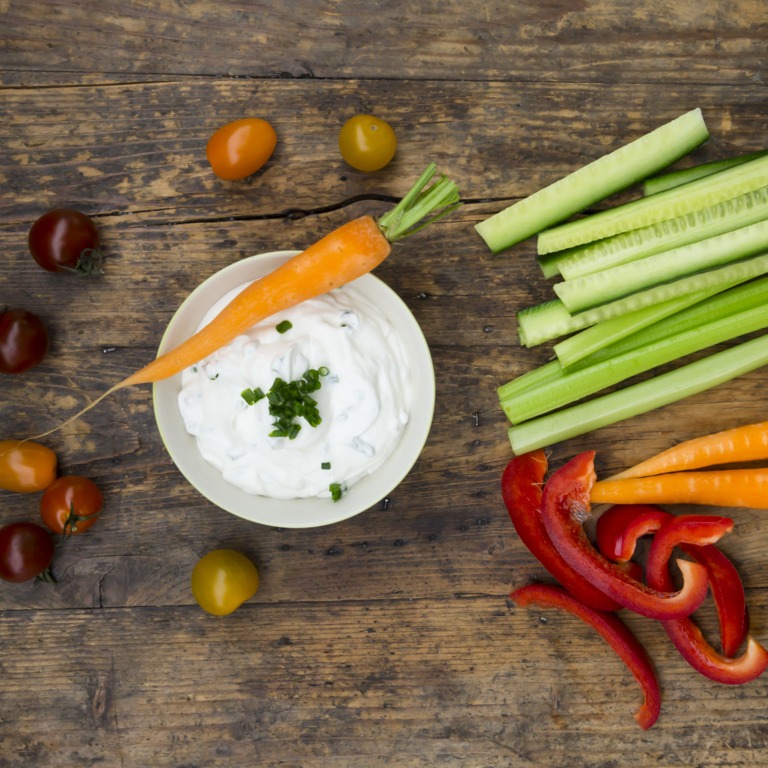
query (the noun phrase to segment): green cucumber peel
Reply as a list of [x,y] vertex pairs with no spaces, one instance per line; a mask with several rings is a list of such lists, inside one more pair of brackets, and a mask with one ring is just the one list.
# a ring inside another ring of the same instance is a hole
[[604,427],[697,394],[768,364],[768,333],[647,380],[559,411],[523,423],[508,430],[508,435],[514,455],[520,455]]
[[544,254],[572,247],[684,215],[768,185],[768,156],[763,156],[701,179],[581,218],[541,232],[538,238],[538,254]]
[[768,155],[768,150],[762,150],[733,157],[700,164],[687,168],[672,171],[647,178],[643,184],[643,192],[646,196],[651,195],[730,168],[760,157]]
[[570,249],[538,257],[540,263],[544,260],[549,278],[560,274],[565,280],[570,280],[686,245],[731,231],[754,223],[768,219],[768,187],[762,187],[745,194],[681,216]]
[[623,297],[651,287],[721,266],[751,256],[768,249],[768,219],[714,237],[578,278],[554,284],[554,290],[569,312],[576,313]]
[[587,208],[591,205],[639,181],[674,162],[705,141],[709,135],[700,109],[694,109],[566,176],[475,225],[477,231],[492,251],[497,253]]
[[692,275],[670,283],[660,285],[571,316],[564,305],[557,299],[522,310],[517,314],[519,336],[522,344],[531,347],[555,338],[582,330],[603,321],[656,304],[714,288],[722,290],[764,274],[768,271],[768,255],[762,255],[723,267]]
[[652,369],[698,351],[768,327],[768,305],[760,305],[660,339],[586,367],[565,374],[560,378],[501,401],[501,405],[510,422],[517,424],[569,404]]

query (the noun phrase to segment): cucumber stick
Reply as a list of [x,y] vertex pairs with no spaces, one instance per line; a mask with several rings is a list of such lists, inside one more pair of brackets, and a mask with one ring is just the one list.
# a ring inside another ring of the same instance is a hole
[[530,347],[558,337],[588,328],[598,323],[666,301],[679,298],[701,291],[701,298],[707,297],[706,291],[713,288],[722,290],[755,277],[768,273],[768,255],[762,255],[685,277],[673,282],[659,285],[573,315],[569,313],[562,302],[556,299],[517,312],[518,334],[523,345]]
[[738,260],[768,250],[768,221],[762,221],[727,233],[572,280],[561,282],[554,285],[554,290],[570,313],[580,312],[590,308],[648,288]]
[[499,252],[584,209],[596,202],[643,179],[649,175],[671,164],[707,139],[709,135],[700,110],[695,109],[618,149],[602,157],[477,224],[476,229],[492,252]]
[[611,208],[577,220],[571,221],[541,232],[538,238],[538,254],[544,254],[572,247],[684,215],[768,185],[768,156],[763,156],[728,169],[662,192]]
[[758,306],[661,339],[587,367],[567,373],[559,379],[501,401],[502,408],[510,421],[517,424],[581,399],[658,366],[744,334],[768,328],[768,305]]
[[642,382],[509,428],[508,435],[514,454],[518,455],[562,441],[646,412],[701,392],[768,364],[768,333]]
[[574,248],[538,257],[545,277],[552,277],[559,273],[566,280],[573,279],[722,234],[764,220],[768,220],[768,186],[682,216]]
[[676,170],[646,179],[643,185],[643,192],[646,196],[660,192],[721,171],[768,154],[768,149],[739,156],[697,165],[688,168]]

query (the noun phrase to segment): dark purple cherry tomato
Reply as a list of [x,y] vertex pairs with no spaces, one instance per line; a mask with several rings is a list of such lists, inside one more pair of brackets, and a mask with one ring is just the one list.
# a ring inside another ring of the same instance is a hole
[[42,320],[36,315],[26,310],[17,308],[11,309],[0,309],[0,373],[16,374],[21,373],[39,364],[46,355],[49,345],[49,334]]
[[0,578],[10,582],[25,582],[46,572],[53,558],[55,547],[50,533],[40,525],[28,522],[15,522],[0,528]]
[[91,219],[79,211],[61,208],[48,211],[35,221],[30,229],[28,239],[29,250],[37,263],[43,268],[52,272],[73,271],[83,274],[100,274],[99,232]]

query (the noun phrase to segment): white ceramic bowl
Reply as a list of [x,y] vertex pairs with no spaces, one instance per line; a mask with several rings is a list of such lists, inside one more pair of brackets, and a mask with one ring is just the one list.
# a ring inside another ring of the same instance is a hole
[[[420,327],[403,301],[382,281],[370,274],[355,280],[354,285],[383,312],[399,333],[411,364],[409,375],[414,395],[409,420],[394,451],[374,473],[363,478],[346,491],[339,501],[323,498],[283,500],[252,495],[225,481],[219,471],[203,459],[197,447],[195,438],[186,431],[177,402],[181,386],[181,373],[155,384],[153,390],[155,416],[160,434],[173,461],[190,483],[205,497],[222,509],[253,522],[281,528],[305,528],[329,524],[349,518],[371,507],[391,493],[413,467],[425,444],[432,422],[435,398],[435,378],[430,352]],[[195,332],[209,308],[230,291],[271,271],[298,252],[280,251],[253,256],[230,265],[209,278],[190,294],[173,316],[161,341],[159,354],[172,349]]]

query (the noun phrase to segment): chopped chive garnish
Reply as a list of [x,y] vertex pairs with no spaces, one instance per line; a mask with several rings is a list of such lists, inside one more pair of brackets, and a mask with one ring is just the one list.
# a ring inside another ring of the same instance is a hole
[[276,329],[278,333],[282,334],[289,330],[293,327],[291,322],[289,320],[285,320],[276,325]]
[[330,470],[331,468],[331,462],[322,462],[321,465],[321,469],[326,470]]
[[323,367],[318,370],[310,369],[304,373],[303,378],[288,382],[279,377],[275,379],[268,393],[264,393],[260,388],[244,390],[241,395],[250,406],[266,397],[269,404],[269,412],[275,419],[272,425],[274,429],[269,433],[269,437],[284,437],[295,439],[302,426],[294,422],[294,418],[303,417],[311,427],[318,427],[322,420],[316,402],[308,393],[317,391],[321,387],[320,376],[327,375],[328,369]]
[[340,500],[342,493],[342,489],[340,483],[330,483],[329,488],[333,502]]

